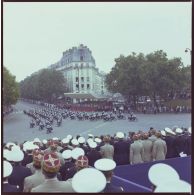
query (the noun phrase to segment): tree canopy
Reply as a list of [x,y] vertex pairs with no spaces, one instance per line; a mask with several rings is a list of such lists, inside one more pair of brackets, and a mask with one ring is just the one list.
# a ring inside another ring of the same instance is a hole
[[164,98],[169,92],[173,92],[185,88],[189,88],[191,80],[191,67],[184,67],[182,62],[180,58],[168,59],[166,53],[161,50],[145,55],[142,53],[136,54],[134,52],[126,57],[122,55],[115,59],[115,65],[110,72],[106,77],[106,82],[108,89],[112,92],[118,92],[120,93],[130,100],[136,101],[139,96],[149,96],[155,101],[157,96]]
[[3,66],[3,105],[5,106],[9,106],[16,103],[19,97],[19,88],[18,84],[15,79],[15,76],[11,74],[7,68]]
[[20,89],[21,97],[26,98],[40,100],[45,100],[50,102],[52,101],[59,96],[66,92],[66,83],[63,75],[62,72],[51,69],[42,69],[41,71],[37,72],[26,78],[22,81],[20,83]]

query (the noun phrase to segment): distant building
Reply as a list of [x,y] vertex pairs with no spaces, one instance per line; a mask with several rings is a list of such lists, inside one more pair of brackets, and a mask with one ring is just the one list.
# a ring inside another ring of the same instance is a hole
[[80,93],[91,94],[102,95],[107,91],[105,85],[105,78],[106,74],[101,71],[101,73],[97,67],[96,68],[95,60],[90,49],[82,44],[81,44],[77,47],[72,47],[71,49],[67,50],[64,52],[62,58],[56,63],[49,66],[49,68],[53,68],[53,69],[62,71],[65,78],[67,82],[68,91],[71,93]]

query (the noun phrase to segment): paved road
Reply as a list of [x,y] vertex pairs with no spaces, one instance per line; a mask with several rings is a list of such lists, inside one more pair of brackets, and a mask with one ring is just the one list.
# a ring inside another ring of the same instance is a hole
[[119,120],[110,122],[98,121],[78,121],[67,119],[63,121],[61,126],[57,128],[56,123],[53,127],[54,131],[50,134],[46,134],[46,130],[40,131],[38,130],[38,126],[30,130],[29,125],[30,118],[22,113],[24,109],[36,108],[38,106],[28,103],[19,101],[15,106],[16,111],[5,117],[3,121],[3,136],[4,142],[12,141],[16,141],[21,142],[25,140],[32,140],[36,137],[39,137],[40,139],[58,137],[63,138],[69,134],[75,135],[79,134],[86,137],[89,132],[95,135],[108,134],[112,135],[118,131],[128,132],[129,131],[136,131],[140,130],[147,131],[151,127],[161,130],[165,127],[171,127],[176,126],[183,127],[187,127],[191,126],[191,114],[156,114],[158,115],[150,114],[146,115],[142,114],[137,114],[138,120],[137,122],[130,122],[127,120]]

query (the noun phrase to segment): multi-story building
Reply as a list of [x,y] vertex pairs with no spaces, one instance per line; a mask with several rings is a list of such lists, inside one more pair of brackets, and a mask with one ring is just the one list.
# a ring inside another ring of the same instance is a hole
[[63,55],[61,59],[56,63],[49,66],[49,68],[54,68],[54,69],[62,71],[64,76],[66,80],[69,93],[95,94],[99,96],[102,95],[106,92],[105,81],[105,73],[101,71],[101,73],[97,67],[96,68],[95,60],[90,49],[82,44],[81,44],[77,47],[73,47],[70,49],[63,52]]

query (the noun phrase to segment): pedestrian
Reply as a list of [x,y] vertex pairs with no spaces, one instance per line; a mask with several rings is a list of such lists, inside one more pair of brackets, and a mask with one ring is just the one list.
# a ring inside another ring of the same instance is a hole
[[110,143],[110,138],[109,136],[105,136],[103,139],[104,145],[100,147],[100,153],[102,157],[102,158],[106,158],[113,159],[114,153],[114,148]]
[[104,159],[106,158],[98,160],[97,160],[94,165],[96,169],[101,170],[104,175],[106,179],[106,187],[105,187],[103,192],[105,193],[120,192],[124,192],[124,190],[121,186],[117,186],[112,183],[112,180],[113,172],[116,166],[116,163],[111,159]]
[[60,160],[57,154],[50,152],[52,153],[48,153],[43,156],[42,169],[42,173],[43,173],[45,177],[45,181],[41,184],[32,189],[31,192],[70,192],[74,192],[70,183],[71,182],[65,181],[59,181],[57,178],[57,174],[60,168],[61,164],[60,165]]
[[146,162],[151,162],[152,160],[152,149],[153,145],[152,141],[147,138],[149,138],[149,134],[148,133],[144,133],[143,136],[143,141],[142,141],[144,153],[143,154],[143,161]]
[[33,166],[35,170],[35,173],[33,175],[29,176],[24,179],[24,187],[23,192],[31,192],[31,189],[39,185],[45,181],[45,178],[41,170],[41,164],[43,159],[44,153],[39,149],[35,149],[33,152]]

